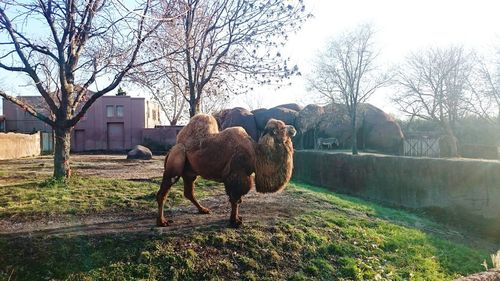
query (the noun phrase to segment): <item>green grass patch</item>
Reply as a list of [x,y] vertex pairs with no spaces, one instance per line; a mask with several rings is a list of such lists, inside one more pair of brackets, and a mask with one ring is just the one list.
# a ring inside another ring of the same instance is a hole
[[[435,223],[405,212],[390,209],[345,196],[340,196],[324,190],[299,184],[292,184],[286,191],[290,197],[302,199],[299,212],[289,217],[255,223],[247,223],[240,229],[231,229],[216,225],[161,232],[154,229],[138,234],[90,235],[42,238],[18,237],[0,237],[0,275],[0,279],[7,279],[11,275],[19,280],[237,280],[448,280],[482,270],[481,262],[489,257],[487,251],[472,248],[420,230],[414,224],[437,227]],[[115,204],[122,205],[126,197],[140,206],[148,206],[154,200],[150,194],[156,190],[158,184],[150,184],[97,179],[76,179],[65,187],[56,186],[43,188],[37,185],[31,188],[64,192],[74,189],[82,193],[84,189],[94,190],[89,194],[99,194],[99,190],[107,189],[114,201],[108,203],[102,198],[103,210]]]
[[[4,186],[0,187],[0,218],[11,217],[29,219],[42,216],[69,214],[84,214],[106,212],[143,210],[156,208],[155,194],[159,188],[160,179],[155,179],[148,181],[136,181],[91,177],[83,177],[75,176],[65,182],[51,178],[30,183]],[[175,206],[188,201],[183,199],[183,187],[182,180],[171,188],[166,206]],[[197,183],[196,195],[200,198],[223,190],[222,186],[214,186],[212,182],[200,180]]]

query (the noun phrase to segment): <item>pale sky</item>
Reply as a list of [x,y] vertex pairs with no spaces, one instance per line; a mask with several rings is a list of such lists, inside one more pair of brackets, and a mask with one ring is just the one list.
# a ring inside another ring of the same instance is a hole
[[[254,103],[266,107],[270,107],[285,103],[294,102],[304,105],[314,102],[313,94],[307,92],[304,83],[304,77],[310,69],[310,65],[318,51],[326,44],[327,40],[339,33],[363,23],[372,23],[377,31],[375,38],[381,52],[379,64],[390,66],[402,61],[409,52],[432,46],[444,46],[462,44],[466,47],[474,48],[482,52],[490,52],[495,49],[495,43],[500,49],[500,1],[488,0],[463,1],[443,0],[421,0],[417,1],[401,0],[354,0],[349,1],[335,0],[305,0],[315,17],[305,24],[303,28],[290,40],[285,53],[298,64],[303,76],[296,78],[291,86],[275,91],[271,89],[258,89],[255,94],[258,98]],[[369,101],[385,111],[398,114],[396,108],[390,103],[391,89],[386,89],[376,93]],[[232,105],[246,107],[251,102],[249,97],[237,97],[233,100]]]
[[[314,15],[297,34],[292,36],[284,52],[298,65],[303,76],[294,78],[292,86],[285,87],[277,91],[271,87],[259,89],[247,96],[239,96],[234,98],[229,106],[258,107],[270,107],[285,103],[294,102],[304,105],[317,101],[314,94],[307,92],[303,81],[315,56],[328,39],[345,30],[352,28],[361,23],[372,23],[377,31],[376,40],[381,52],[379,63],[388,66],[400,63],[409,52],[432,46],[445,46],[453,44],[462,44],[467,47],[474,48],[481,52],[490,52],[500,45],[500,0],[475,0],[471,1],[453,0],[349,0],[304,0],[307,7]],[[387,112],[399,114],[389,100],[392,93],[389,88],[375,94],[369,101]],[[4,91],[25,92],[27,89],[15,90],[25,83],[23,79],[12,79],[12,75],[7,77],[4,71],[0,71],[0,82]]]

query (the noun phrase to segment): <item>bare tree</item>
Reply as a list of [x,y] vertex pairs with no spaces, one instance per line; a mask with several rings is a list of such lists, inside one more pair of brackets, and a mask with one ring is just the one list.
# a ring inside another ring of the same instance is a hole
[[450,156],[454,157],[458,156],[457,144],[454,130],[458,119],[470,112],[470,107],[466,101],[469,90],[468,81],[473,69],[472,59],[472,53],[467,51],[462,47],[450,47],[448,48],[432,48],[411,54],[400,68],[397,78],[397,83],[401,89],[400,93],[394,97],[394,101],[402,112],[412,116],[436,122],[441,128],[447,139]]
[[[180,9],[184,9],[188,12],[180,18],[164,23],[168,28],[159,29],[158,37],[167,38],[167,45],[174,54],[169,57],[171,64],[170,75],[183,78],[176,81],[171,80],[180,89],[186,89],[185,99],[189,104],[190,117],[201,111],[201,104],[203,100],[221,97],[223,99],[234,93],[242,93],[251,89],[254,85],[279,82],[296,72],[298,68],[287,66],[288,60],[283,58],[279,50],[288,40],[289,33],[298,30],[309,15],[305,12],[305,8],[302,0],[258,0],[254,1],[234,0],[180,0]],[[163,48],[153,48],[152,51],[157,51]]]
[[[130,70],[155,60],[150,54],[141,55],[140,49],[162,21],[152,17],[150,12],[153,8],[153,2],[149,0],[142,1],[136,8],[129,9],[120,1],[92,0],[76,0],[72,1],[54,0],[6,1],[0,1],[0,31],[2,35],[0,43],[0,68],[7,71],[24,73],[29,77],[47,105],[53,118],[44,114],[35,106],[0,91],[0,96],[21,107],[27,112],[51,126],[55,133],[54,178],[70,177],[70,137],[72,129],[97,99],[116,88]],[[170,15],[165,11],[165,17]]]
[[358,105],[364,102],[378,89],[389,83],[389,76],[384,74],[380,74],[376,61],[378,54],[374,44],[374,31],[372,26],[368,24],[363,24],[350,31],[345,32],[332,40],[328,43],[324,52],[320,53],[315,61],[312,73],[308,80],[310,90],[316,91],[333,103],[342,103],[346,105],[349,116],[351,120],[352,132],[352,154],[358,154],[357,141],[357,119],[356,117]]
[[497,62],[488,62],[485,58],[477,57],[475,59],[476,63],[474,68],[474,72],[472,76],[468,81],[471,91],[471,95],[467,101],[470,108],[471,112],[485,120],[489,123],[500,126],[500,75],[499,70],[500,64]]
[[138,85],[142,88],[148,91],[155,101],[159,104],[161,109],[171,126],[174,126],[186,119],[188,115],[187,104],[185,97],[186,93],[186,89],[179,88],[178,77],[172,73],[169,72],[170,68],[164,66],[166,58],[165,56],[157,61],[148,65],[148,69],[140,68],[130,74],[127,80],[134,84]]

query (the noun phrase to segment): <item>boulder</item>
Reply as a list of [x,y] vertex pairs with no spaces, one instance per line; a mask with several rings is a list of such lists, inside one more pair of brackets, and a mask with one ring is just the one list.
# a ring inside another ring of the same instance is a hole
[[[319,120],[318,126],[317,137],[333,137],[337,139],[341,148],[349,148],[352,142],[352,138],[351,119],[348,113],[347,109],[345,105],[333,103],[324,106],[324,113]],[[359,129],[361,122],[357,122],[357,129]]]
[[285,108],[293,110],[298,112],[302,110],[303,110],[304,107],[299,105],[295,103],[291,103],[287,104],[284,104],[276,106],[277,107]]
[[484,272],[478,273],[473,274],[466,277],[455,279],[455,281],[500,281],[500,269],[496,268],[498,269],[492,269],[488,271]]
[[258,140],[258,134],[254,115],[246,109],[239,107],[234,108],[222,110],[214,115],[219,125],[219,129],[222,130],[231,127],[239,126],[243,127],[250,136],[256,141]]
[[127,159],[130,160],[134,159],[145,160],[150,160],[152,157],[152,153],[150,149],[144,146],[140,145],[136,145],[134,148],[127,153]]
[[252,112],[255,117],[257,128],[262,131],[265,127],[269,119],[274,118],[282,121],[288,125],[295,125],[295,120],[298,116],[298,112],[294,110],[288,108],[278,107],[268,109],[257,109]]
[[315,104],[309,104],[301,110],[298,113],[294,126],[299,131],[305,132],[309,130],[314,129],[318,124],[321,118],[324,113],[324,108]]
[[361,138],[365,147],[388,153],[397,154],[402,154],[402,149],[404,136],[400,126],[393,117],[374,106],[366,103],[359,105],[359,112],[362,119],[362,134]]
[[315,130],[317,127],[324,113],[324,108],[315,104],[310,104],[299,111],[294,125],[297,130],[297,135],[294,139],[297,143],[296,147],[299,149],[314,148],[316,145],[316,134]]

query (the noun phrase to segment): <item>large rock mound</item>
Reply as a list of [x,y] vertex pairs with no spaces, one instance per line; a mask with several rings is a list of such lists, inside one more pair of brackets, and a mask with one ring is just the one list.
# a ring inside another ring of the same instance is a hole
[[[232,126],[242,126],[253,139],[257,140],[269,119],[274,118],[280,120],[290,125],[294,125],[299,134],[293,139],[296,149],[315,149],[318,138],[335,138],[339,143],[339,147],[346,149],[350,148],[352,144],[352,138],[351,119],[346,106],[342,104],[333,103],[323,106],[312,104],[302,107],[296,104],[284,104],[268,109],[262,108],[250,112],[243,108],[236,108],[223,110],[215,115],[221,130]],[[404,137],[401,128],[394,118],[373,105],[364,103],[358,105],[357,117],[357,138],[358,148],[394,154],[401,154],[402,150]]]

